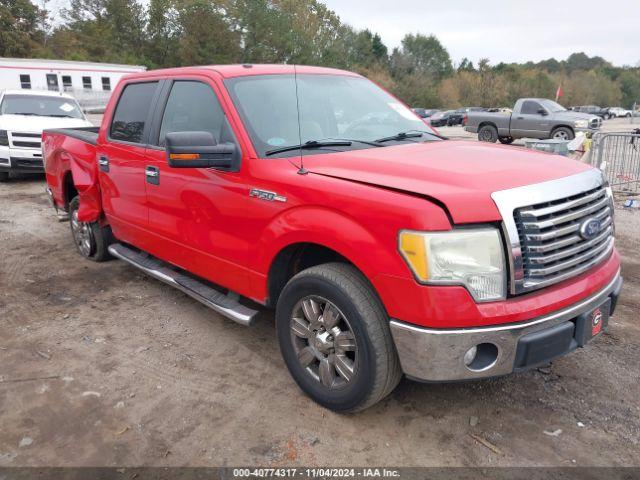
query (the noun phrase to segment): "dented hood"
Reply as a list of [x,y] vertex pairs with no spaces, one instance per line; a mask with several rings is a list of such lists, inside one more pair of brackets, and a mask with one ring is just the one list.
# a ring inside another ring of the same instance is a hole
[[570,176],[592,168],[577,161],[557,155],[548,154],[511,146],[501,146],[469,141],[443,141],[399,145],[381,148],[373,148],[330,154],[304,156],[304,167],[311,173],[323,175],[426,196],[436,199],[445,205],[456,224],[498,221],[502,219],[491,197],[493,192]]

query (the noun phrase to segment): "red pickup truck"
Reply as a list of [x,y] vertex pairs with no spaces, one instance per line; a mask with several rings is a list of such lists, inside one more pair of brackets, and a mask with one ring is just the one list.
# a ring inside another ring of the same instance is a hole
[[98,262],[114,256],[173,286],[237,322],[251,326],[261,306],[275,308],[276,332],[284,361],[301,389],[323,406],[339,411],[357,411],[375,403],[393,390],[403,374],[418,381],[437,382],[493,377],[536,367],[586,344],[605,329],[621,289],[620,258],[614,247],[612,194],[598,169],[561,157],[518,148],[444,139],[395,98],[360,75],[335,69],[278,65],[232,65],[150,71],[125,77],[114,91],[99,131],[69,129],[44,131],[43,140],[48,191],[58,214],[69,216],[73,238],[80,255]]

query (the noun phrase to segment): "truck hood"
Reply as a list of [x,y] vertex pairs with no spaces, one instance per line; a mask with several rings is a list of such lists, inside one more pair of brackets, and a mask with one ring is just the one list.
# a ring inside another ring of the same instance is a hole
[[32,116],[18,115],[0,115],[0,129],[7,130],[11,132],[17,132],[40,133],[45,129],[64,128],[71,128],[91,126],[91,123],[83,119],[50,117]]
[[552,114],[554,119],[565,119],[570,121],[581,120],[590,120],[600,118],[596,115],[582,112],[578,112],[567,110],[565,111],[555,112]]
[[500,221],[501,217],[491,196],[493,192],[570,176],[592,168],[582,163],[564,157],[511,146],[500,146],[468,141],[441,141],[356,150],[332,154],[304,156],[304,168],[312,173],[420,195],[434,199],[444,204],[455,224]]

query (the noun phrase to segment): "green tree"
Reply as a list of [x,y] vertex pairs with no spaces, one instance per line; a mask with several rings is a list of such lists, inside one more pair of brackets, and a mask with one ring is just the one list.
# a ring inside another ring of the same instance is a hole
[[458,72],[465,71],[471,72],[475,71],[475,68],[472,61],[471,62],[468,58],[464,57],[459,65],[457,69]]
[[392,57],[397,73],[414,73],[430,75],[437,79],[450,75],[453,71],[453,67],[449,53],[434,35],[426,36],[419,34],[408,34],[401,40],[401,49],[395,49]]
[[152,67],[175,66],[180,63],[178,55],[180,30],[179,19],[179,14],[174,4],[173,0],[150,0],[148,12],[146,31],[146,44],[145,49],[146,55]]
[[226,18],[223,6],[210,0],[183,0],[177,6],[179,23],[181,31],[179,52],[181,63],[187,65],[198,65],[239,62],[241,55],[238,36],[231,30]]
[[621,103],[624,108],[631,109],[634,103],[640,104],[640,68],[636,68],[634,69],[626,69],[618,76],[618,82],[621,92]]
[[25,57],[30,55],[34,49],[38,47],[38,42],[41,33],[38,28],[39,12],[38,8],[28,0],[0,0],[0,56],[9,57]]

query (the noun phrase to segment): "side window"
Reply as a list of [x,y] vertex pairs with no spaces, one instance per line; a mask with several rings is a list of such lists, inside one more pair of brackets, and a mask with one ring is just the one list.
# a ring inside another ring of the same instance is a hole
[[127,85],[123,91],[118,101],[114,114],[110,128],[110,139],[124,141],[134,143],[142,143],[142,137],[149,111],[158,82],[147,82],[145,83],[135,83]]
[[59,89],[58,78],[57,74],[46,74],[47,88],[51,91],[56,91]]
[[20,77],[21,88],[24,89],[31,89],[31,82],[30,75],[26,74],[21,74]]
[[538,114],[538,109],[542,108],[539,103],[532,101],[525,101],[523,104],[521,111],[522,114]]
[[167,101],[161,124],[159,139],[159,145],[164,145],[166,133],[185,131],[203,131],[210,132],[218,143],[221,143],[225,121],[224,113],[214,92],[208,85],[195,81],[176,81],[173,85]]
[[65,91],[73,89],[72,88],[72,80],[71,76],[63,75],[62,78],[63,87]]

